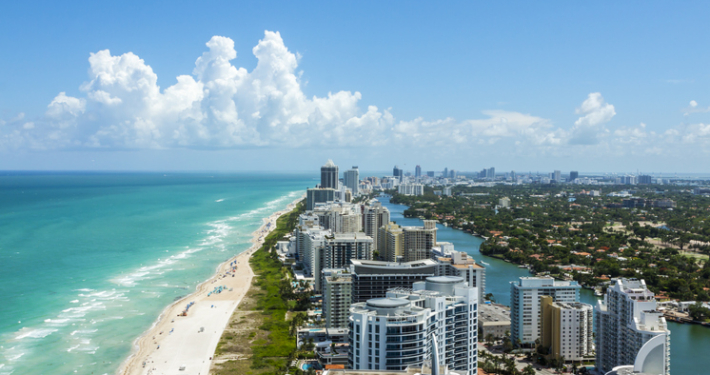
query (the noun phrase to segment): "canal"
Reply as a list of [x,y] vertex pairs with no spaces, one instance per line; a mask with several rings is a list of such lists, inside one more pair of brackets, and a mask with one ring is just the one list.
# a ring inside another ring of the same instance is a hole
[[[510,282],[524,276],[532,276],[526,269],[520,268],[516,265],[494,258],[481,255],[479,251],[479,247],[483,240],[467,233],[437,224],[437,241],[453,243],[457,251],[463,251],[470,255],[478,262],[486,267],[486,293],[492,293],[497,303],[510,306]],[[695,325],[674,323],[670,322],[669,326],[671,330],[671,374],[680,375],[710,374],[710,328]],[[387,197],[379,197],[378,200],[389,209],[392,221],[405,226],[422,226],[421,220],[416,218],[404,218],[403,213],[407,206],[391,203]],[[581,289],[580,298],[581,302],[595,305],[598,299],[591,290]]]

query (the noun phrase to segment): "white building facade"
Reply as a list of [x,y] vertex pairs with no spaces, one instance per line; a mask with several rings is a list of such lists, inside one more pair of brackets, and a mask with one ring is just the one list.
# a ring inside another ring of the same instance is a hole
[[477,329],[478,293],[476,288],[469,287],[461,277],[443,277],[429,277],[426,281],[415,283],[411,289],[396,288],[389,291],[386,298],[371,299],[364,303],[356,303],[351,307],[350,326],[350,342],[349,367],[355,370],[403,370],[410,366],[422,366],[432,355],[433,335],[438,343],[438,363],[460,373],[477,374]]
[[581,287],[576,281],[558,281],[552,278],[520,277],[518,282],[511,282],[511,339],[514,344],[519,341],[524,345],[532,345],[541,335],[541,296],[552,296],[554,302],[579,302],[579,291]]
[[653,293],[646,286],[644,280],[632,279],[618,279],[613,285],[609,287],[603,301],[598,302],[595,313],[596,337],[596,367],[604,373],[609,372],[619,366],[633,366],[635,371],[646,373],[669,375],[670,369],[670,332],[662,313],[657,310],[657,302]]

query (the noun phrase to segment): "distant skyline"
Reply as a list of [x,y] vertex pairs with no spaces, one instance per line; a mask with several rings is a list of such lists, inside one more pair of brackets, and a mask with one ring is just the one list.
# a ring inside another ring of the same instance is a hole
[[118,4],[31,2],[0,4],[0,46],[6,57],[0,64],[0,170],[314,171],[329,158],[344,169],[357,164],[361,170],[390,170],[395,164],[410,172],[418,163],[424,171],[450,169],[474,171],[493,166],[499,171],[590,171],[664,173],[705,173],[710,150],[710,55],[706,25],[710,12],[706,2],[582,3],[567,2],[484,4],[451,1],[445,5],[421,2],[306,3],[268,2],[254,4],[228,2],[147,4],[129,1]]

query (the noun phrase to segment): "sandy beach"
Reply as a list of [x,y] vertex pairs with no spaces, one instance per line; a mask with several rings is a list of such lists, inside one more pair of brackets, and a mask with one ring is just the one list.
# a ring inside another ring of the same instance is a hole
[[[158,375],[177,374],[204,375],[208,374],[211,366],[211,359],[221,336],[234,311],[248,291],[254,274],[249,264],[249,257],[261,247],[267,234],[275,228],[277,218],[286,213],[290,212],[303,197],[299,197],[285,208],[264,219],[264,224],[253,234],[252,245],[248,250],[237,255],[220,265],[215,275],[198,286],[195,292],[170,305],[163,311],[155,324],[135,341],[135,351],[123,364],[119,370],[119,375]],[[186,316],[180,316],[192,301]],[[214,293],[218,287],[222,287],[222,292]]]

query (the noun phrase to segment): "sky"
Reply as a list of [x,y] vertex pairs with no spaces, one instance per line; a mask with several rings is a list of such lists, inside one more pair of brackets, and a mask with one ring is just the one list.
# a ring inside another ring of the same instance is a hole
[[706,173],[710,152],[710,35],[706,30],[710,12],[706,2],[431,2],[408,1],[310,2],[165,1],[161,2],[26,2],[0,3],[0,170],[273,171],[312,171],[331,158],[344,169],[354,164],[365,170],[389,170],[396,164],[408,171],[421,164],[423,171],[449,168],[468,172],[496,166],[497,171],[563,171],[635,173]]

